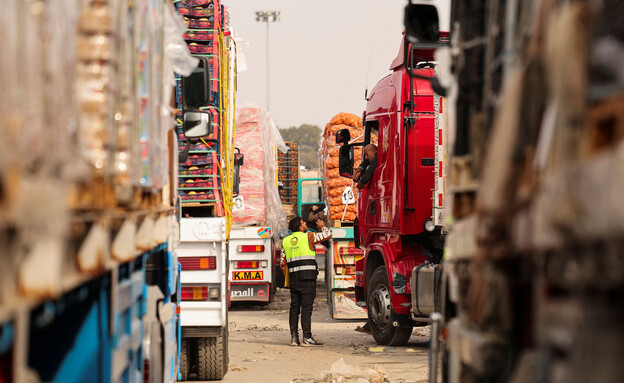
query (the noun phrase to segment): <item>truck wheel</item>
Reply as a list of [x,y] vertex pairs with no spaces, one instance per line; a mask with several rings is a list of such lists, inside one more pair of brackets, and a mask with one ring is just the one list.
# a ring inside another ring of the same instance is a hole
[[269,293],[269,300],[268,302],[269,304],[273,302],[274,301],[277,289],[276,282],[274,279],[270,286]]
[[389,285],[387,276],[385,266],[380,266],[374,271],[369,284],[367,304],[368,310],[368,317],[373,336],[376,342],[381,345],[405,345],[411,336],[412,327],[397,327],[393,326],[392,305]]
[[188,350],[188,342],[186,338],[182,338],[181,343],[180,358],[179,369],[181,376],[181,380],[184,381],[188,380],[188,373],[189,369],[188,358],[189,351]]
[[198,338],[198,376],[199,380],[222,380],[228,369],[227,327],[221,328],[221,333],[218,337],[202,338]]

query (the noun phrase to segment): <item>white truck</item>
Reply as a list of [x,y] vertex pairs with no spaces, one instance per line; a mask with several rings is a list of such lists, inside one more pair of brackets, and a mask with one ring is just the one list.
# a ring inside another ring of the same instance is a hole
[[187,380],[193,373],[201,380],[221,379],[227,371],[228,360],[227,341],[228,332],[227,313],[228,306],[227,293],[228,289],[227,278],[226,221],[223,216],[213,218],[181,218],[181,242],[177,250],[178,260],[182,267],[181,278],[181,320],[182,332],[180,362],[181,380]]
[[235,164],[243,158],[236,157],[233,138],[234,116],[234,98],[236,75],[236,47],[227,12],[218,0],[214,0],[201,6],[192,6],[181,2],[178,11],[188,16],[186,20],[190,29],[183,35],[190,49],[200,60],[200,66],[192,75],[179,81],[177,88],[178,119],[181,141],[180,149],[179,186],[181,202],[180,241],[177,252],[181,270],[180,318],[181,330],[179,380],[221,380],[228,371],[228,326],[229,286],[227,277],[228,261],[227,241],[232,223],[232,211],[238,171]]
[[235,226],[231,229],[228,249],[230,265],[229,277],[230,281],[230,300],[234,302],[247,301],[269,303],[273,300],[276,288],[275,279],[275,259],[273,243],[271,239],[272,231],[270,227],[260,226],[239,227]]

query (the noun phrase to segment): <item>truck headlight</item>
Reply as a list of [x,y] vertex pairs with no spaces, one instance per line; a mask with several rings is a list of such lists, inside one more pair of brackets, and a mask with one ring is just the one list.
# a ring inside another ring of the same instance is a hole
[[425,230],[430,232],[434,231],[435,227],[435,225],[433,221],[431,220],[427,220],[424,225]]

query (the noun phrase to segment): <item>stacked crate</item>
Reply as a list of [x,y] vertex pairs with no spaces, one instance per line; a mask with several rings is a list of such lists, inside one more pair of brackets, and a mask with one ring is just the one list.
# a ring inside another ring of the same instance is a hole
[[220,53],[219,44],[219,31],[224,27],[223,10],[219,0],[184,0],[176,2],[176,8],[183,17],[188,29],[183,36],[191,53],[195,56],[207,58],[209,67],[211,92],[209,103],[200,109],[211,114],[212,118],[212,132],[210,136],[199,139],[188,139],[184,136],[182,124],[183,117],[181,76],[176,79],[176,100],[178,111],[178,136],[180,143],[180,151],[184,150],[186,144],[191,145],[188,160],[179,165],[179,192],[183,208],[198,207],[205,207],[210,208],[213,216],[223,216],[225,212],[223,202],[223,192],[221,182],[221,172],[219,168],[220,156],[220,147],[219,143],[221,126],[219,57]]
[[[298,201],[299,158],[299,150],[297,144],[290,142],[285,142],[289,149],[287,153],[278,152],[278,183],[280,187],[280,196],[286,212],[288,216],[296,214]],[[292,214],[289,213],[290,207],[292,207]]]

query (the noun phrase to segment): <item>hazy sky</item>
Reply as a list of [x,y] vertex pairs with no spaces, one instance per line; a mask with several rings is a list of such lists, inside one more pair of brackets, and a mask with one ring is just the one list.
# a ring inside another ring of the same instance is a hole
[[229,8],[232,25],[246,48],[245,57],[248,70],[239,74],[237,100],[238,105],[253,103],[266,107],[266,23],[255,21],[255,10],[281,10],[281,20],[270,24],[270,111],[279,127],[285,128],[306,123],[323,126],[338,112],[349,112],[361,115],[365,106],[364,94],[367,83],[370,90],[382,77],[390,73],[388,69],[399,49],[403,27],[403,10],[407,0],[223,0],[223,4]]

